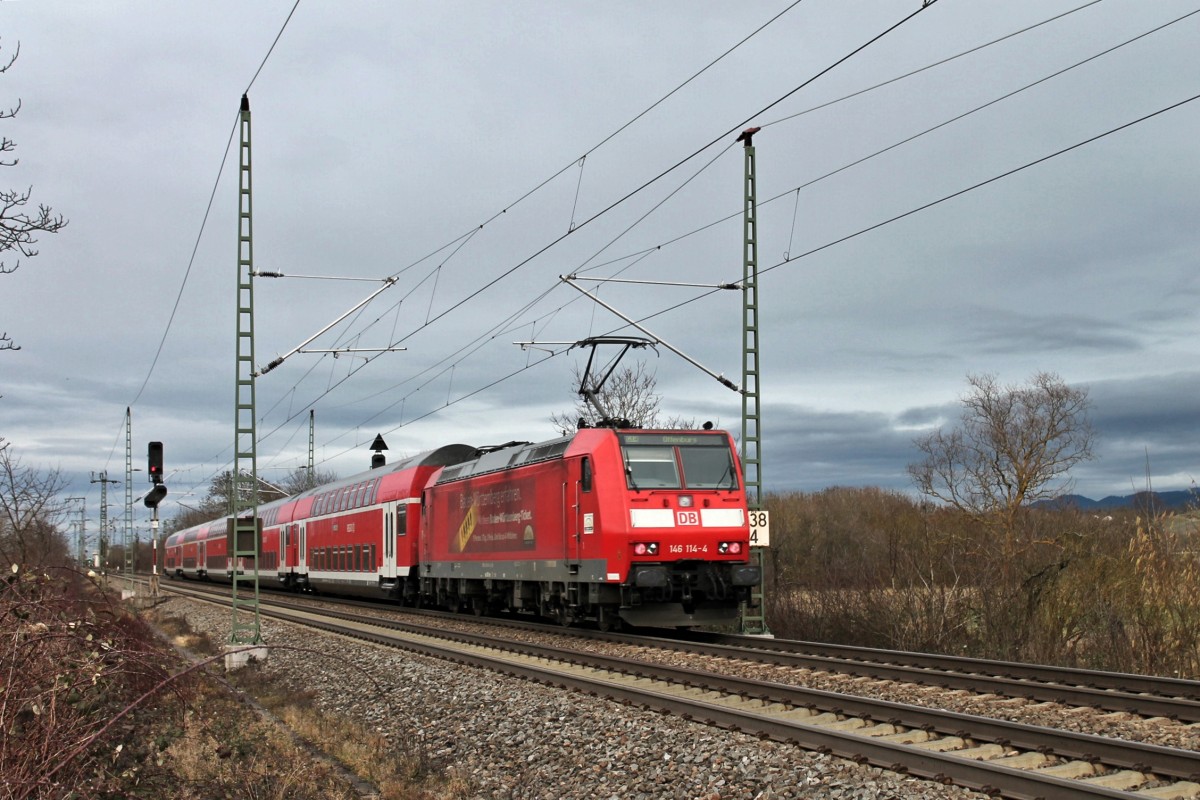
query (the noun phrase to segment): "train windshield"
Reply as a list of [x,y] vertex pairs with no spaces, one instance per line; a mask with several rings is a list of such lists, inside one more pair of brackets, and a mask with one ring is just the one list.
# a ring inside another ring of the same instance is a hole
[[712,435],[663,434],[620,434],[628,487],[632,489],[738,489],[738,482],[727,437]]

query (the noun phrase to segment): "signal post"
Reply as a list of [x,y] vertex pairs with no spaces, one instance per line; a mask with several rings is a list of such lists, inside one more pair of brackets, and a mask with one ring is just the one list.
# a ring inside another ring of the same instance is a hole
[[158,548],[159,538],[159,527],[158,506],[167,494],[167,488],[163,482],[163,442],[150,442],[148,446],[148,475],[153,486],[143,499],[144,505],[152,511],[151,530],[153,561],[150,585],[151,596],[157,596],[159,592],[159,574],[158,570],[159,558]]

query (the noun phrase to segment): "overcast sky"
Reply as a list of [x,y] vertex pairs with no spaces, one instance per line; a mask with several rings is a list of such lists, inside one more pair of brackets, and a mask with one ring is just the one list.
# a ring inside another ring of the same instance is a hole
[[[369,356],[297,354],[258,380],[259,470],[274,480],[307,461],[308,409],[315,409],[317,465],[346,476],[367,466],[371,439],[383,432],[391,459],[454,441],[477,445],[553,437],[549,414],[571,408],[579,353],[554,344],[526,352],[513,341],[564,342],[632,329],[558,279],[560,274],[713,284],[741,279],[743,156],[736,132],[756,125],[764,481],[769,490],[871,484],[908,491],[913,437],[954,420],[968,373],[991,373],[1010,385],[1047,370],[1090,392],[1099,458],[1073,471],[1079,493],[1093,497],[1189,487],[1200,468],[1198,264],[1200,249],[1200,101],[1200,18],[1198,0],[941,0],[920,11],[920,0],[765,2],[303,2],[282,2],[6,2],[0,5],[0,49],[21,56],[0,82],[0,106],[22,105],[18,117],[0,122],[21,163],[0,171],[0,187],[25,188],[71,222],[0,282],[0,328],[22,349],[0,353],[0,432],[25,465],[62,469],[96,522],[100,495],[92,471],[125,480],[125,407],[132,406],[134,467],[143,467],[148,440],[165,442],[171,516],[176,500],[194,504],[232,459],[237,205],[236,113],[247,88],[252,111],[254,260],[257,270],[397,282],[310,347],[406,348]],[[681,287],[587,283],[586,287],[713,372],[741,381],[741,293]],[[383,283],[257,279],[256,360],[262,366],[321,330]],[[664,411],[739,429],[740,397],[662,346],[644,357],[656,373]],[[1004,177],[999,176],[1125,126],[1130,126]]]

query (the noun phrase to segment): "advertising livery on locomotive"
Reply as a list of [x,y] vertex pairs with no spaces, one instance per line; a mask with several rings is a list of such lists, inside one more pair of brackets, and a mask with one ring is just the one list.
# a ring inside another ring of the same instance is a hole
[[[388,596],[406,604],[439,606],[481,614],[505,611],[527,612],[569,623],[592,621],[606,629],[623,621],[632,625],[685,626],[731,622],[761,579],[760,567],[750,563],[747,503],[736,451],[727,432],[584,428],[571,435],[541,443],[514,443],[490,449],[451,444],[259,507],[263,530],[257,567],[261,577],[289,588],[341,594]],[[255,568],[229,558],[225,518],[174,533],[165,544],[167,575],[229,582],[233,573]]]

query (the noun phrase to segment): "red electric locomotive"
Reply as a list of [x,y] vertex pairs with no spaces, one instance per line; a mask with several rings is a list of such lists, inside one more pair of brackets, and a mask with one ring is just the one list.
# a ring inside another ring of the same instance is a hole
[[[519,443],[481,450],[465,445],[450,445],[259,507],[263,530],[258,568],[260,578],[288,588],[374,596],[485,613],[506,610],[535,613],[569,623],[591,619],[605,629],[622,620],[634,625],[685,626],[731,622],[761,579],[761,570],[749,562],[749,534],[746,498],[732,438],[724,431],[652,431],[587,427],[567,437],[537,444]],[[227,549],[224,518],[172,534],[165,543],[166,574],[228,582],[236,570],[254,569],[254,564],[233,564]]]
[[749,532],[746,498],[731,437],[724,431],[655,431],[587,427],[567,437],[542,443],[508,446],[443,469],[424,492],[420,559],[421,595],[442,606],[471,608],[478,613],[506,609],[530,611],[568,623],[592,619],[605,629],[620,619],[634,625],[685,626],[731,622],[761,579],[760,568],[749,563]]

